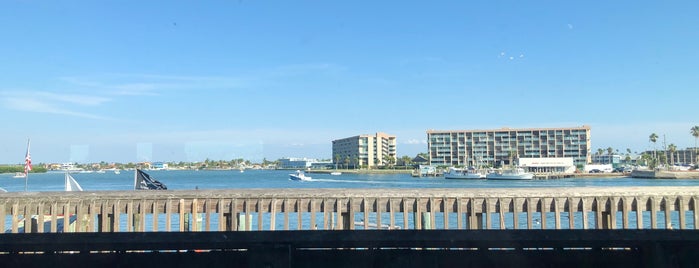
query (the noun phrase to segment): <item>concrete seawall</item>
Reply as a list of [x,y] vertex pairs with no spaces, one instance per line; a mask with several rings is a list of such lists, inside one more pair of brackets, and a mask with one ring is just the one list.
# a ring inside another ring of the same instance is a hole
[[635,170],[631,172],[631,177],[638,178],[661,179],[699,179],[699,171],[666,171],[658,170],[654,171],[646,170]]

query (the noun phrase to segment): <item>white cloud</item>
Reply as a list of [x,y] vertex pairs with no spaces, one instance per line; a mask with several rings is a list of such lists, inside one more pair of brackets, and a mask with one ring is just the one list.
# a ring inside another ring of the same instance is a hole
[[83,113],[59,107],[59,103],[49,100],[30,97],[16,97],[2,97],[0,100],[1,105],[6,108],[12,110],[25,111],[29,112],[42,113],[54,114],[71,116],[94,119],[109,119],[105,117],[93,114]]
[[423,139],[424,140],[414,139],[409,139],[402,143],[407,144],[427,144],[427,141]]

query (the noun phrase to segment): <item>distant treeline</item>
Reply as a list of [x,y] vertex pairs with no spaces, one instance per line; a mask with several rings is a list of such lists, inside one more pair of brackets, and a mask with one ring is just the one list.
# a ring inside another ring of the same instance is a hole
[[[14,166],[0,166],[0,173],[11,173],[24,172],[24,166],[20,165],[16,165]],[[33,166],[31,171],[29,172],[32,173],[43,173],[47,172],[47,169],[43,167],[39,166]]]

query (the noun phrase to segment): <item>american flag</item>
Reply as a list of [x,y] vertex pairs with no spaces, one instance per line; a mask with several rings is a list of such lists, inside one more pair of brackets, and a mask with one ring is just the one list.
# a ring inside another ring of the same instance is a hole
[[25,177],[31,169],[32,169],[30,152],[29,150],[30,146],[30,142],[28,139],[27,149],[25,159]]

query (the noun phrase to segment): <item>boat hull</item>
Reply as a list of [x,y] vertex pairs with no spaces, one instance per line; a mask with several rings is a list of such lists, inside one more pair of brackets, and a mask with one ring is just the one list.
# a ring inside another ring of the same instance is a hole
[[307,177],[303,175],[289,174],[290,178],[289,179],[293,181],[307,181],[311,180],[311,177]]

